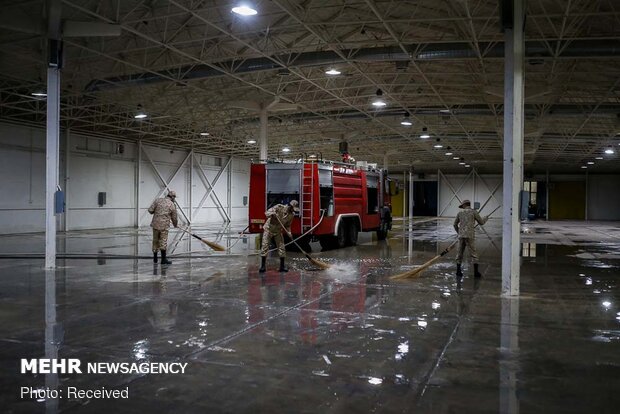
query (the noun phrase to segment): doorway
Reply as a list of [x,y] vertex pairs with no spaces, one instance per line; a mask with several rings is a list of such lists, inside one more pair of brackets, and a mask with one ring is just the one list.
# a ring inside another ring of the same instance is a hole
[[414,203],[413,212],[414,216],[437,216],[438,198],[438,181],[415,181],[413,187],[413,195]]

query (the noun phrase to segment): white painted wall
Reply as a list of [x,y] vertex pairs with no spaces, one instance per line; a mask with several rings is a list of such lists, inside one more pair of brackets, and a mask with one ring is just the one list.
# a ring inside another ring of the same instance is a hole
[[[61,152],[60,185],[66,191],[67,213],[58,219],[59,229],[63,229],[65,219],[69,230],[136,226],[136,180],[138,145],[134,143],[125,143],[74,134],[70,134],[68,160],[66,156],[66,132],[61,130]],[[0,124],[0,172],[4,178],[0,185],[0,193],[5,195],[0,200],[0,234],[44,231],[45,151],[45,130],[5,124]],[[165,180],[169,180],[189,153],[185,150],[173,150],[143,144],[140,180],[140,226],[150,225],[150,216],[146,211],[155,197],[162,192],[163,185],[154,170],[145,153],[152,159],[155,166]],[[177,192],[177,201],[189,217],[190,190],[193,210],[197,208],[207,188],[200,177],[198,162],[211,184],[228,158],[204,154],[197,154],[192,172],[189,158],[169,186]],[[233,221],[247,221],[247,206],[243,206],[243,197],[248,195],[250,160],[233,158],[230,164],[230,171],[224,170],[214,188],[214,193]],[[209,197],[202,207],[193,214],[193,224],[222,223],[223,219],[213,198]],[[97,201],[98,192],[106,192],[107,204],[99,208]],[[230,205],[227,189],[229,177],[231,181]],[[116,150],[119,143],[123,144],[124,150],[122,154]]]
[[460,201],[467,199],[471,201],[473,207],[477,201],[480,203],[480,211],[483,216],[493,212],[489,217],[498,218],[502,217],[502,210],[501,206],[502,198],[502,179],[501,175],[481,175],[473,170],[468,174],[439,174],[438,208],[439,210],[438,215],[445,217],[454,217],[458,214]]

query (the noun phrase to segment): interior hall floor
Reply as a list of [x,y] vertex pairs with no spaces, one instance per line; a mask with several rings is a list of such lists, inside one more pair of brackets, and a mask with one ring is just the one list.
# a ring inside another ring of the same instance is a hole
[[[42,267],[43,234],[0,236],[0,405],[3,413],[126,413],[497,413],[616,413],[620,404],[620,223],[570,222],[529,222],[522,225],[521,295],[515,299],[501,298],[501,220],[491,220],[476,233],[483,279],[474,280],[472,266],[466,262],[462,284],[455,280],[454,251],[413,280],[394,281],[389,276],[415,268],[448,246],[455,237],[451,219],[419,218],[410,225],[397,221],[388,241],[377,241],[372,234],[360,234],[358,246],[324,252],[314,243],[315,257],[332,265],[329,270],[317,271],[300,253],[289,253],[289,273],[277,272],[277,257],[269,257],[267,274],[259,274],[256,236],[239,237],[243,225],[219,228],[214,226],[194,227],[196,233],[230,248],[229,253],[218,253],[176,230],[170,231],[171,266],[153,265],[150,257],[150,230],[146,228],[72,232],[59,235],[59,248],[64,255],[55,271],[45,271]],[[188,362],[185,374],[80,374],[20,374],[20,358],[78,358],[83,362]],[[129,399],[20,399],[20,387],[64,389],[69,386],[85,389],[129,387]]]

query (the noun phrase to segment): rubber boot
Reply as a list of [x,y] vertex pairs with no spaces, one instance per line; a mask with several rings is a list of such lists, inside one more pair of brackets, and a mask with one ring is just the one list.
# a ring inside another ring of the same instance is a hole
[[462,278],[463,276],[461,265],[462,264],[457,264],[456,276],[459,278]]
[[154,252],[153,253],[153,263],[157,264],[158,262],[158,258],[157,251],[156,251]]
[[476,262],[474,265],[474,277],[477,278],[481,278],[482,276],[482,275],[479,271],[479,266]]
[[266,271],[266,256],[261,256],[261,266],[258,271],[261,273],[267,272]]
[[165,264],[167,265],[173,263],[169,260],[167,260],[166,255],[166,250],[161,250],[161,264]]
[[285,266],[285,259],[286,258],[282,257],[280,259],[280,265],[279,272],[288,272],[289,269]]

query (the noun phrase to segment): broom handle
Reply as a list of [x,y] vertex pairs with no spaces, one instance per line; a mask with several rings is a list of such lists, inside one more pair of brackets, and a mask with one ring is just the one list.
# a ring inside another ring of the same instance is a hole
[[[309,254],[304,251],[295,240],[295,239],[291,237],[291,239],[296,246],[306,257],[310,258]],[[276,213],[274,215],[283,229],[285,229],[285,227],[282,223]]]

